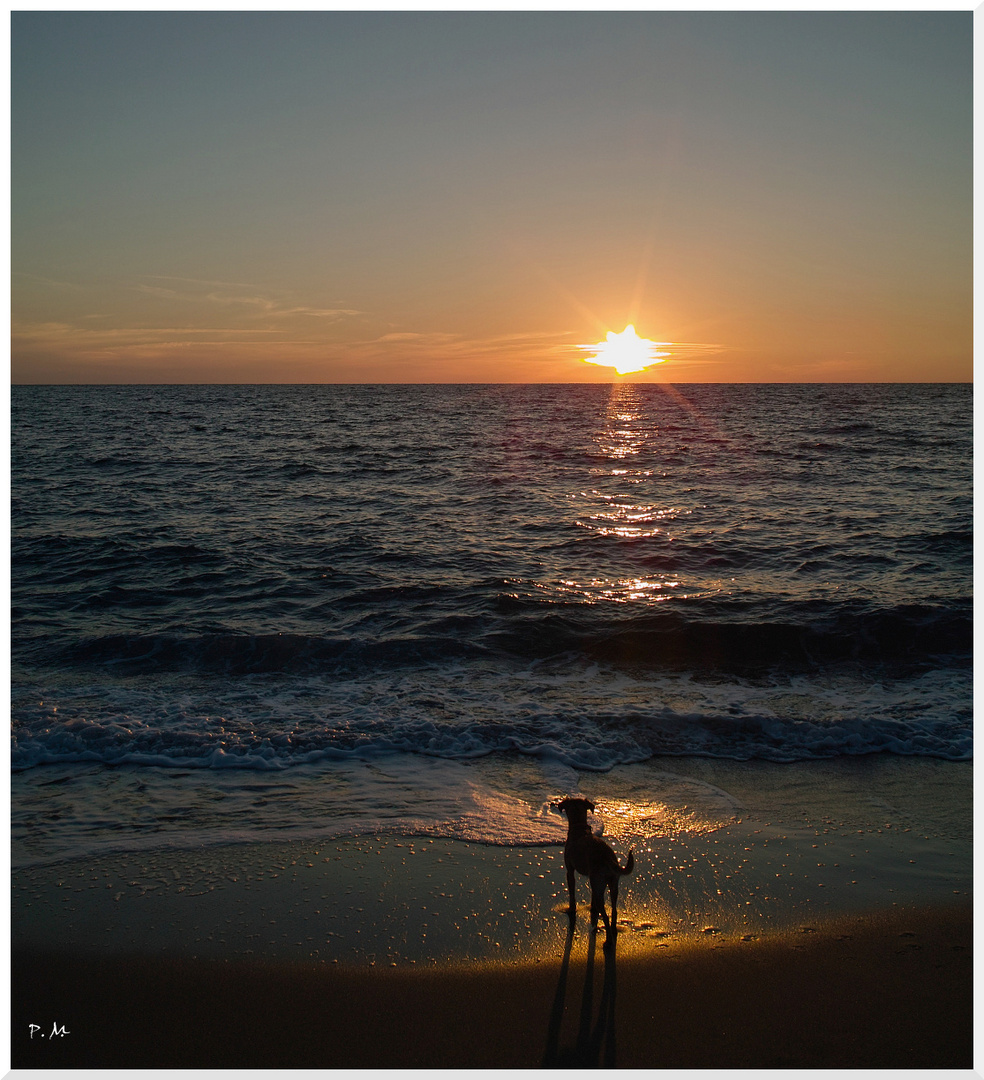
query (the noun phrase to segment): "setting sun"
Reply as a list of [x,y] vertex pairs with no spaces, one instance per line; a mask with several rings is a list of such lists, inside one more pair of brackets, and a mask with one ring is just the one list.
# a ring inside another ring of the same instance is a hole
[[666,343],[652,341],[638,336],[633,325],[629,324],[622,333],[608,332],[606,341],[582,346],[585,350],[593,350],[595,355],[584,358],[584,362],[601,366],[613,367],[619,375],[643,371],[651,366],[665,362],[670,353],[656,351]]

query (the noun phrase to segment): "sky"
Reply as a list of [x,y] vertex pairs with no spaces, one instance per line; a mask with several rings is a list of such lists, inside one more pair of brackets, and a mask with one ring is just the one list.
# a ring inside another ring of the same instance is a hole
[[[969,381],[972,377],[972,12],[505,12],[13,12],[11,27],[11,371],[13,383],[816,382]],[[659,347],[657,365],[624,376],[585,359],[628,324]]]

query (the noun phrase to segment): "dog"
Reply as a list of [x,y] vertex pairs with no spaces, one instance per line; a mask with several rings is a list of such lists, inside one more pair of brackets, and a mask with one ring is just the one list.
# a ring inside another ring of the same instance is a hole
[[[572,924],[576,914],[575,871],[589,878],[591,893],[591,920],[592,932],[596,932],[599,915],[603,921],[606,929],[606,946],[614,939],[617,929],[617,902],[619,877],[630,873],[634,866],[633,854],[630,850],[625,868],[620,866],[612,848],[599,837],[594,836],[587,822],[587,812],[595,809],[594,803],[582,797],[566,797],[554,807],[568,819],[568,831],[564,849],[564,857],[570,901],[568,911]],[[607,886],[611,899],[611,921],[605,909],[605,890]]]

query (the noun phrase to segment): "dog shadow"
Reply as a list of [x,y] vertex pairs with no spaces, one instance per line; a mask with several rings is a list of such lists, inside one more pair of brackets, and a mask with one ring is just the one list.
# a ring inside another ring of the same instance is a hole
[[575,1068],[614,1067],[616,1056],[615,1008],[616,988],[616,938],[604,950],[604,975],[600,1002],[595,1018],[594,1007],[596,933],[590,933],[587,955],[585,975],[581,998],[577,1038],[573,1045],[560,1045],[560,1037],[566,1005],[567,985],[574,931],[573,922],[568,929],[561,967],[549,1022],[546,1047],[542,1063],[543,1068]]

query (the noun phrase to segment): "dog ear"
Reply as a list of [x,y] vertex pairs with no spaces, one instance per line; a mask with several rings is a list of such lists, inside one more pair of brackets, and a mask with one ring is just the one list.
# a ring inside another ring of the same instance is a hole
[[595,812],[595,805],[591,800],[585,799],[588,808],[591,812]]

